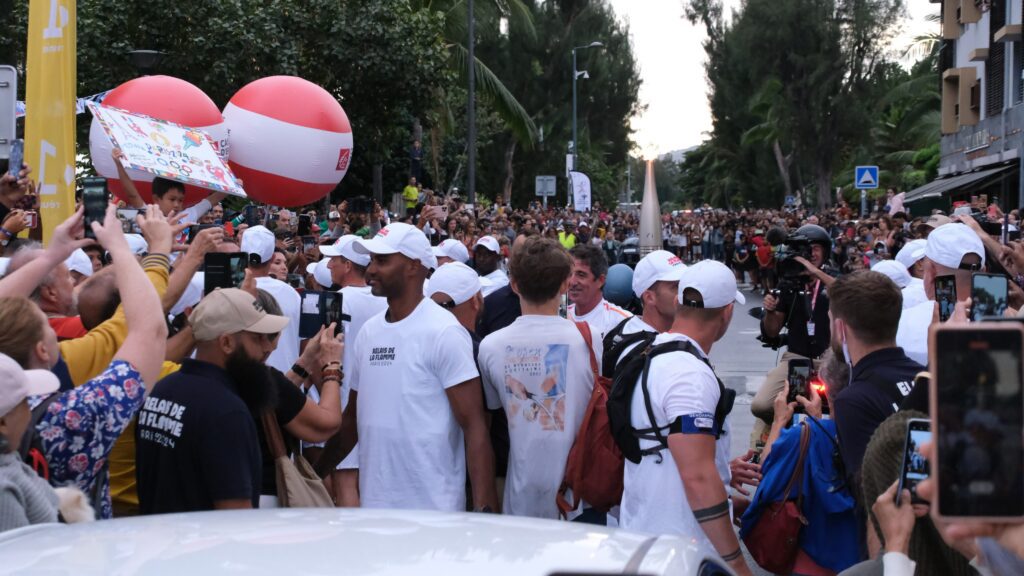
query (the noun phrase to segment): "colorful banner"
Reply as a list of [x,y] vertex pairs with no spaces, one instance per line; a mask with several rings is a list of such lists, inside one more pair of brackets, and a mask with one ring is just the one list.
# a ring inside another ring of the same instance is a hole
[[228,166],[219,154],[210,136],[201,130],[90,102],[88,107],[115,148],[119,148],[123,155],[122,164],[126,169],[147,172],[156,176],[242,197],[247,196]]
[[573,171],[569,173],[572,193],[572,201],[575,212],[586,212],[591,210],[592,203],[591,188],[591,183],[589,178],[585,173]]
[[75,142],[77,81],[76,70],[76,0],[30,0],[26,80],[26,105],[36,111],[25,119],[25,162],[34,169],[32,176],[40,186],[40,212],[44,243],[48,242],[54,228],[71,215],[75,208]]

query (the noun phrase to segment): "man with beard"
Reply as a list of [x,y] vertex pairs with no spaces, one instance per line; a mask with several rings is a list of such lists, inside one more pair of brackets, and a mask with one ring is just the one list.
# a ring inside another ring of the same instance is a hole
[[136,461],[140,510],[142,514],[149,514],[258,507],[261,483],[261,460],[259,444],[253,416],[273,403],[273,389],[263,363],[274,348],[276,336],[288,325],[288,318],[267,314],[251,295],[239,289],[218,289],[203,299],[193,312],[189,321],[198,344],[194,360],[186,360],[179,371],[158,382],[140,412],[137,427]]
[[473,251],[474,267],[479,275],[491,282],[483,290],[484,298],[510,283],[508,277],[499,267],[502,258],[500,246],[497,240],[491,236],[483,236],[476,243]]
[[373,295],[387,297],[388,309],[368,320],[354,342],[354,363],[344,368],[351,373],[351,391],[339,435],[329,441],[316,468],[321,477],[326,476],[359,441],[359,487],[361,506],[369,508],[415,509],[465,511],[467,461],[475,511],[498,510],[494,479],[494,457],[488,435],[481,385],[469,334],[450,313],[423,294],[428,270],[437,266],[429,241],[417,227],[397,222],[384,228],[371,240],[356,241],[355,252],[371,256],[367,277]]

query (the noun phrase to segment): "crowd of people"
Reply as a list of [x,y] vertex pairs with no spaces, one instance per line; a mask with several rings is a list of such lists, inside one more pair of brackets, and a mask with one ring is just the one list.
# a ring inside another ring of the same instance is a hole
[[[815,574],[922,573],[1022,573],[1024,546],[1020,524],[948,524],[934,520],[908,496],[896,503],[906,420],[928,417],[929,327],[936,322],[934,278],[954,276],[958,301],[949,323],[966,322],[972,273],[985,269],[1008,278],[1007,316],[1024,307],[1024,246],[987,233],[985,223],[1016,231],[1017,216],[980,206],[911,219],[894,200],[861,217],[844,204],[828,211],[691,209],[662,214],[663,250],[638,251],[639,216],[627,210],[512,207],[501,200],[483,207],[421,189],[413,178],[392,207],[360,197],[316,209],[228,208],[221,193],[184,208],[182,184],[157,178],[148,206],[122,171],[124,199],[113,199],[101,221],[86,223],[82,208],[54,229],[47,245],[18,237],[34,195],[28,169],[0,180],[0,269],[0,531],[38,523],[178,512],[290,506],[275,470],[281,450],[321,478],[327,506],[490,512],[616,526],[639,532],[684,535],[707,543],[739,574],[752,573],[739,540],[768,568],[776,503],[792,500],[793,479],[810,470],[796,486],[805,528],[785,573]],[[761,339],[785,351],[749,407],[758,422],[745,455],[729,454],[735,393],[723,386],[708,358],[750,295],[762,299]],[[593,426],[594,390],[607,386],[610,425],[625,456],[602,482],[622,483],[614,506],[593,505],[566,471],[587,434],[609,433]],[[246,268],[235,286],[206,290],[208,255],[242,253]],[[341,293],[340,316],[306,331],[312,293]],[[790,364],[811,366],[823,385],[790,395]],[[628,298],[605,298],[611,265],[630,266]],[[926,498],[935,487],[924,481],[917,491]]]

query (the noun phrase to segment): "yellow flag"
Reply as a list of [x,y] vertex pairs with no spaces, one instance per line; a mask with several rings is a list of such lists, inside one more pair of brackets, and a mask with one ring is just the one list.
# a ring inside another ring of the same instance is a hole
[[32,176],[40,185],[40,219],[43,230],[44,242],[48,242],[54,229],[74,212],[75,172],[76,86],[76,0],[30,0],[26,87],[25,161],[33,170]]

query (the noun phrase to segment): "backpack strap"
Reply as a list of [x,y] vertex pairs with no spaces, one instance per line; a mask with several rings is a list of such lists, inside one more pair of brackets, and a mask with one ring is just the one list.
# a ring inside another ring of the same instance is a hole
[[51,404],[55,402],[61,397],[61,393],[53,393],[32,409],[30,419],[18,448],[18,452],[22,460],[31,467],[42,478],[49,480],[49,467],[38,436],[37,428],[39,423]]
[[634,333],[623,335],[626,326],[633,317],[629,317],[621,321],[610,331],[604,336],[603,343],[602,374],[609,377],[613,375],[617,366],[623,350],[637,343],[645,341],[650,343],[657,334],[649,331],[639,331]]
[[[637,438],[657,441],[658,445],[640,451],[643,456],[654,454],[658,455],[658,464],[663,460],[660,452],[668,447],[667,439],[662,432],[671,426],[658,426],[653,412],[647,381],[651,360],[661,354],[675,352],[687,352],[700,360],[714,372],[709,360],[701,355],[690,341],[671,341],[651,347],[644,351],[645,360],[641,380],[641,385],[646,411],[652,427],[643,429],[635,429],[634,434]],[[725,387],[720,378],[714,374],[719,387],[720,396],[715,408],[714,421],[714,435],[716,440],[721,437],[726,417],[730,414],[733,408],[736,395],[736,391]]]
[[[581,334],[587,346],[592,371],[595,377],[600,374],[598,364],[593,349],[592,333],[589,326],[586,322],[582,322],[574,321],[574,323]],[[595,386],[597,383],[595,380]]]
[[808,523],[802,511],[803,498],[802,479],[804,472],[806,456],[808,455],[810,440],[810,427],[805,423],[801,423],[801,433],[798,459],[794,470],[782,494],[782,502],[791,500],[790,493],[795,486],[799,492],[796,498],[796,505],[800,520],[802,524],[807,525]]

